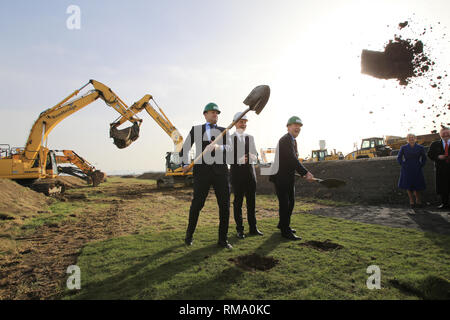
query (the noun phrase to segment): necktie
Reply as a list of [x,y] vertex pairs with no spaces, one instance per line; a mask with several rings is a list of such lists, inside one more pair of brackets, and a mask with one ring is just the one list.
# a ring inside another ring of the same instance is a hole
[[[449,153],[449,146],[450,140],[448,140],[445,145],[445,155],[448,157]],[[446,161],[448,163],[450,162],[448,158],[447,158]]]
[[294,147],[297,160],[298,158],[298,152],[297,143],[295,139],[294,140]]

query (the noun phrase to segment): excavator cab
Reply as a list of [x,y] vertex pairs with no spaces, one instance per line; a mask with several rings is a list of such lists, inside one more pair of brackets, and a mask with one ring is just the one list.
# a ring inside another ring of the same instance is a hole
[[54,152],[50,150],[47,155],[46,170],[46,174],[49,176],[56,176],[59,174],[55,156],[55,154]]
[[176,169],[181,167],[181,160],[178,152],[167,152],[166,155],[166,170],[169,171],[175,171]]

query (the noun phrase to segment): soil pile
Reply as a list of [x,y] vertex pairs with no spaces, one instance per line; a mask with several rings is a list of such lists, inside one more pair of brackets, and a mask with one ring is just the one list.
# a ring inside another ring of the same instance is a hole
[[145,179],[156,180],[160,178],[164,177],[164,173],[162,172],[147,172],[140,175],[135,178],[141,179]]
[[88,185],[84,180],[77,177],[71,176],[58,176],[56,179],[61,182],[67,187],[65,188],[77,188],[84,187]]
[[13,181],[8,179],[0,179],[0,212],[6,217],[8,212],[16,216],[28,216],[31,214],[36,214],[40,211],[44,210],[48,210],[47,205],[49,199],[43,194],[36,192]]

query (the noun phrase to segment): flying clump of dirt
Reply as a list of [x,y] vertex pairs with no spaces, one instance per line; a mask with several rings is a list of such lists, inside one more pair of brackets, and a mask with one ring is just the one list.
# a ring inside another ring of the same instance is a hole
[[[445,31],[439,26],[438,31],[431,26],[417,28],[418,24],[409,20],[398,23],[399,34],[394,34],[393,39],[387,41],[383,51],[362,50],[361,59],[361,73],[380,79],[397,79],[401,88],[412,91],[408,95],[420,94],[417,98],[418,106],[411,106],[410,112],[405,112],[404,117],[413,113],[420,113],[424,122],[424,129],[431,126],[433,128],[432,133],[438,132],[439,128],[448,125],[448,110],[450,110],[450,104],[448,100],[449,77],[444,64],[434,63],[439,61],[439,51],[446,47],[447,37]],[[411,120],[407,124],[412,125]]]
[[408,78],[421,76],[426,72],[430,70],[434,63],[424,52],[424,47],[423,42],[417,39],[402,39],[401,36],[396,36],[394,40],[390,40],[386,46],[383,52],[367,50],[362,50],[361,61],[361,72],[381,79],[398,79],[400,85],[408,85]]

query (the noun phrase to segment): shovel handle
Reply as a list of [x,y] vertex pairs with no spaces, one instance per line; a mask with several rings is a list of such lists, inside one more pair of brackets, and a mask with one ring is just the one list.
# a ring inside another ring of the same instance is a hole
[[[250,107],[245,110],[245,111],[241,113],[239,117],[230,124],[225,130],[221,132],[221,134],[217,137],[215,139],[210,145],[215,145],[217,141],[221,138],[238,122],[245,114],[251,110],[251,108]],[[196,162],[198,162],[203,156],[206,152],[206,148],[201,154],[196,157],[194,161],[190,163],[188,167],[188,171],[190,171]]]

